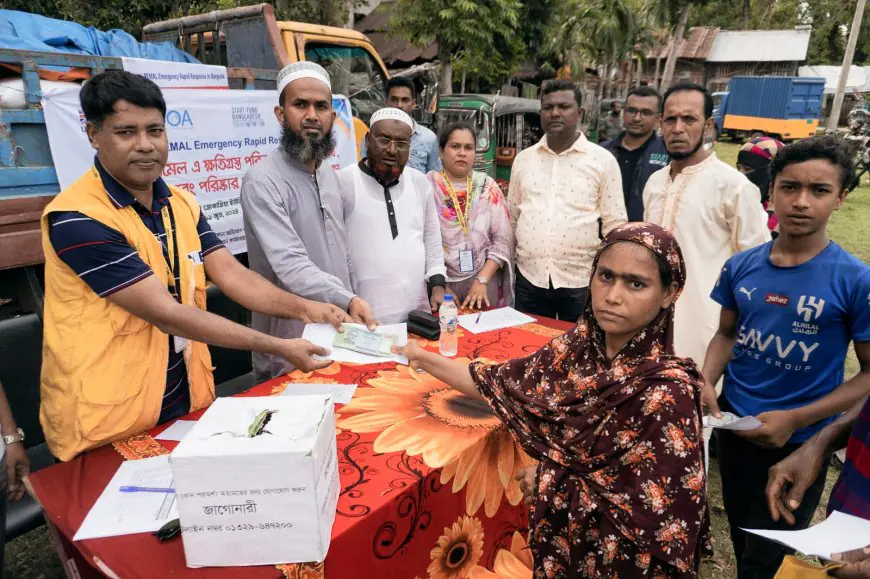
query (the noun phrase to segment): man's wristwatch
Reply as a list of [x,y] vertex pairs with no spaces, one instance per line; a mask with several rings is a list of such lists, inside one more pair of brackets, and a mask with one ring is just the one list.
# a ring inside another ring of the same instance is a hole
[[478,275],[476,278],[477,281],[484,285],[488,285],[489,279],[487,278],[483,275]]
[[3,436],[3,440],[6,445],[22,442],[25,440],[25,435],[24,431],[20,428],[18,428],[15,434]]

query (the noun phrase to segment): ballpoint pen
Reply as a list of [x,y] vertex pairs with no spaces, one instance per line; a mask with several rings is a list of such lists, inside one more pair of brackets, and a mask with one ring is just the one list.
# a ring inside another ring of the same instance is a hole
[[475,326],[476,325],[479,323],[482,312],[479,312],[475,322]]
[[124,493],[141,492],[164,493],[175,493],[175,490],[172,488],[152,487],[130,486],[121,486],[119,490]]

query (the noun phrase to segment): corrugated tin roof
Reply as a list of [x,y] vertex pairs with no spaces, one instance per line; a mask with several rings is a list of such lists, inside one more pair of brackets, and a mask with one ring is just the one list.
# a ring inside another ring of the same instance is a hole
[[719,32],[707,57],[707,62],[785,62],[794,61],[801,62],[806,60],[809,45],[811,30],[808,26],[791,30],[761,30],[723,31]]
[[[719,28],[715,27],[694,27],[689,30],[688,37],[682,40],[679,50],[678,58],[685,59],[705,59],[709,53],[719,32]],[[657,52],[653,51],[647,54],[647,59],[653,59],[660,57],[663,59],[667,58],[670,48],[666,46]]]
[[[825,79],[825,94],[835,94],[839,79],[840,71],[842,67],[838,66],[818,65],[820,66],[804,66],[800,67],[798,73],[800,77],[821,77]],[[863,93],[870,92],[870,67],[851,66],[849,72],[846,85],[846,91],[851,92],[855,91]]]
[[426,47],[420,48],[400,37],[391,34],[390,18],[395,5],[395,0],[384,0],[370,14],[355,24],[355,29],[364,34],[369,38],[385,63],[390,68],[402,68],[425,61],[430,61],[437,58],[438,43],[433,43]]

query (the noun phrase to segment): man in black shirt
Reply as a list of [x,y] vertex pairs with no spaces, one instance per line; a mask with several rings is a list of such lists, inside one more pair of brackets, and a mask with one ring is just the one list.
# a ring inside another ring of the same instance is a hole
[[629,221],[642,221],[644,213],[643,200],[643,191],[649,177],[655,172],[667,166],[670,161],[663,140],[656,132],[660,116],[661,96],[653,87],[642,86],[636,88],[629,93],[623,113],[625,130],[616,138],[603,144],[617,159],[621,170],[625,204]]

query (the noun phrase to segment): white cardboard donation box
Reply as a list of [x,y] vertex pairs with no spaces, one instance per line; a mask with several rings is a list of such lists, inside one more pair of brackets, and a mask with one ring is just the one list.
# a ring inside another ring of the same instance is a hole
[[[332,398],[327,395],[285,397],[218,398],[170,455],[187,567],[266,565],[324,560],[329,546],[340,487],[337,464],[334,407]],[[271,413],[260,434],[250,437],[252,425],[265,410]]]

